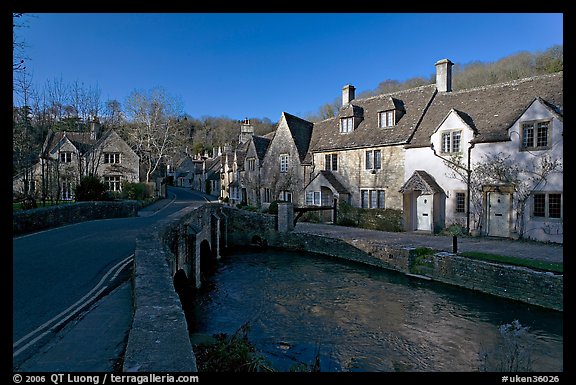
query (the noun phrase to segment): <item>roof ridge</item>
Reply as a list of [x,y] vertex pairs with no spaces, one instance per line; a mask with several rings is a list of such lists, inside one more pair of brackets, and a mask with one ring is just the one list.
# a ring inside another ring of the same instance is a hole
[[505,87],[517,85],[531,81],[547,78],[563,76],[563,71],[559,71],[554,73],[548,74],[536,75],[508,81],[469,88],[464,89],[455,91],[452,91],[448,94],[457,94],[475,91]]

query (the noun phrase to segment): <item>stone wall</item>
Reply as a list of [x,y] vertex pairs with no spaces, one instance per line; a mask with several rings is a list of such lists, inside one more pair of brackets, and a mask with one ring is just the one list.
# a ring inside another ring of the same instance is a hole
[[13,235],[20,235],[32,232],[65,225],[91,220],[114,218],[131,217],[137,216],[141,206],[138,201],[92,201],[88,202],[80,202],[33,209],[13,213]]

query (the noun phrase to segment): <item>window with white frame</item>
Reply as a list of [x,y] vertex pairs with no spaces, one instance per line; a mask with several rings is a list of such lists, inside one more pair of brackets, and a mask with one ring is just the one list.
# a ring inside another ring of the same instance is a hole
[[442,153],[457,153],[461,152],[461,131],[460,130],[456,131],[451,131],[443,132],[441,135],[442,144],[441,149]]
[[60,162],[63,163],[70,163],[72,160],[72,152],[60,152]]
[[280,172],[282,172],[284,173],[288,171],[289,159],[289,155],[285,154],[281,154],[279,158],[280,168]]
[[381,150],[369,150],[365,152],[365,169],[368,170],[374,170],[381,169],[382,165]]
[[385,208],[385,190],[367,189],[361,189],[360,194],[361,192],[361,208],[367,208],[371,209],[380,208]]
[[255,163],[255,158],[248,158],[248,170],[251,171],[255,171],[255,167],[256,161]]
[[310,206],[314,205],[315,206],[322,206],[321,193],[320,191],[309,191],[307,192],[306,193],[306,205]]
[[549,148],[550,120],[540,121],[523,122],[521,125],[521,133],[522,137],[521,140],[521,150],[540,150]]
[[352,117],[348,117],[346,118],[341,118],[340,121],[340,133],[348,133],[353,131],[354,129],[354,118]]
[[389,110],[391,111],[385,111],[379,112],[378,117],[378,121],[380,129],[381,128],[391,127],[395,125],[395,115],[394,110]]
[[455,195],[455,212],[458,213],[465,213],[466,211],[466,193],[464,192],[456,192]]
[[62,200],[73,200],[74,196],[74,185],[70,180],[66,179],[65,179],[61,181],[60,191],[60,195]]
[[534,193],[532,200],[532,217],[549,218],[553,218],[558,219],[562,217],[562,193]]
[[121,154],[119,153],[106,152],[105,154],[104,152],[104,163],[106,164],[117,163],[121,163]]
[[338,169],[338,155],[336,154],[325,154],[324,169],[330,171],[337,171]]
[[121,180],[120,176],[104,176],[104,182],[107,186],[109,191],[121,191]]

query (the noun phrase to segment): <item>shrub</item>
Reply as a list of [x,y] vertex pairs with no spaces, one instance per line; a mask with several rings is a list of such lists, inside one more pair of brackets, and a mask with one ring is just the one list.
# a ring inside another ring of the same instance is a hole
[[403,219],[401,210],[393,209],[365,209],[353,207],[349,204],[342,201],[339,206],[337,224],[345,226],[358,227],[376,230],[392,232],[398,232],[403,231]]
[[450,235],[454,236],[454,235],[458,236],[467,235],[466,228],[460,224],[454,223],[444,229],[441,233],[443,235]]
[[532,371],[532,367],[531,352],[533,347],[534,339],[529,333],[529,327],[523,326],[517,319],[509,324],[504,324],[499,327],[499,331],[502,338],[502,343],[494,349],[490,351],[481,353],[481,370],[495,372],[528,372]]
[[244,323],[232,336],[222,333],[214,335],[216,341],[212,344],[200,344],[193,347],[196,355],[198,370],[202,372],[272,372],[273,370],[268,362],[260,355],[256,351],[255,347],[248,339],[249,323]]
[[268,208],[267,214],[277,215],[278,213],[278,203],[280,203],[285,202],[281,200],[277,200],[272,202],[271,202]]
[[122,192],[121,196],[123,199],[140,200],[146,200],[151,197],[151,193],[147,185],[143,183],[124,182],[122,186]]
[[98,177],[91,175],[82,178],[80,182],[75,189],[75,197],[76,201],[99,201],[110,200],[110,196],[107,192],[107,187]]

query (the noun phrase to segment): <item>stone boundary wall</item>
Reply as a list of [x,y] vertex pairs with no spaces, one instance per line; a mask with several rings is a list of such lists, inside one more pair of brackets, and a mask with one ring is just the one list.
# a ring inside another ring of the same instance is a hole
[[13,212],[13,235],[20,235],[42,230],[85,221],[101,219],[129,217],[137,216],[141,205],[139,201],[89,201],[85,202],[81,202],[44,207],[28,210]]
[[179,211],[177,216],[166,219],[140,232],[136,240],[136,249],[134,259],[134,271],[132,279],[133,289],[134,314],[124,357],[123,372],[197,372],[196,360],[191,344],[186,320],[180,299],[174,288],[172,268],[171,264],[175,257],[171,249],[171,243],[178,232],[178,227],[191,216],[191,212],[194,208]]

